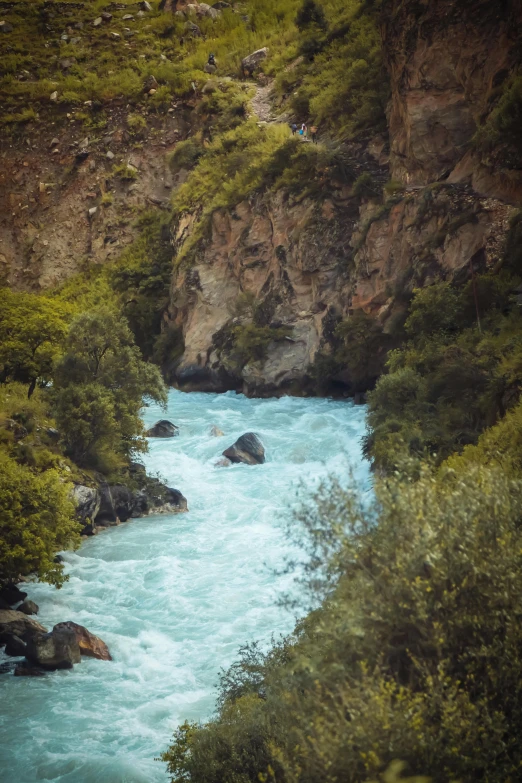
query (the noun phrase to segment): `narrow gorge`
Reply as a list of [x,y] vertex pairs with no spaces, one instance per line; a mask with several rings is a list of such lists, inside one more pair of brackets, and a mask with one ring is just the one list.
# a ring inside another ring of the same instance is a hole
[[0,0],[0,766],[6,783],[156,783],[362,783],[514,781],[520,778],[522,563],[522,507],[522,4],[517,0],[252,0],[240,2]]

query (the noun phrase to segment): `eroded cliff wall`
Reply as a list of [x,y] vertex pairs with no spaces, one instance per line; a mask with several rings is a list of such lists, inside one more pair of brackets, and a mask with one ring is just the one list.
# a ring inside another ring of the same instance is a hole
[[[505,85],[521,61],[521,3],[515,2],[398,1],[388,4],[381,28],[391,86],[389,113],[389,169],[381,137],[367,143],[379,176],[392,181],[382,197],[356,195],[354,188],[330,181],[319,198],[297,200],[282,193],[258,195],[230,210],[215,213],[210,231],[191,264],[174,273],[168,322],[182,332],[186,348],[171,377],[183,388],[241,388],[249,394],[270,394],[307,386],[317,354],[331,350],[335,325],[361,310],[376,317],[386,333],[393,336],[414,287],[424,285],[439,276],[465,278],[471,270],[480,271],[499,263],[511,213],[522,203],[522,172],[513,167],[496,165],[472,143],[478,126],[496,107]],[[270,342],[264,355],[240,366],[231,362],[225,329],[240,331],[252,323],[252,310],[239,312],[235,303],[250,294],[255,299],[257,327],[287,328],[287,336]],[[173,226],[173,242],[180,247],[191,232],[191,215]],[[351,379],[345,376],[347,390]]]

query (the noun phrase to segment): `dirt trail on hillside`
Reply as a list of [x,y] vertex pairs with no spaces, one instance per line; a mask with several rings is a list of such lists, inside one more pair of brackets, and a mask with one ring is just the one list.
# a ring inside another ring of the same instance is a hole
[[264,85],[257,84],[255,94],[251,102],[252,112],[258,117],[259,121],[266,122],[276,122],[280,121],[278,118],[273,116],[272,111],[271,99],[273,90],[273,86],[274,80],[272,80]]

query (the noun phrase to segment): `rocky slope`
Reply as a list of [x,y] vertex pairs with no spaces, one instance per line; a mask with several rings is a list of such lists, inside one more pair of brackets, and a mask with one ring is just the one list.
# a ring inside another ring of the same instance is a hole
[[[372,138],[366,152],[358,152],[360,162],[369,151],[373,160],[365,164],[376,182],[393,180],[383,198],[358,198],[351,187],[330,181],[319,198],[296,200],[284,194],[258,194],[231,210],[214,213],[210,235],[201,245],[194,263],[174,274],[168,318],[183,334],[185,350],[172,378],[183,388],[241,389],[248,394],[270,394],[305,388],[318,351],[328,352],[335,324],[361,309],[377,318],[386,333],[394,334],[412,288],[427,283],[436,276],[453,277],[492,267],[499,261],[511,213],[522,204],[522,171],[494,165],[473,148],[472,140],[479,122],[484,121],[497,103],[500,88],[520,62],[521,9],[519,3],[397,2],[389,4],[381,29],[392,91],[389,109],[389,164],[383,138]],[[265,360],[256,360],[232,367],[223,347],[223,330],[251,323],[252,313],[237,312],[237,299],[248,295],[255,300],[258,326],[288,327],[287,337],[270,342]],[[187,215],[173,225],[173,242],[179,249],[190,235],[194,215]]]
[[175,114],[148,118],[147,127],[133,133],[128,126],[129,108],[110,104],[103,131],[84,129],[82,121],[67,120],[65,113],[49,113],[49,122],[44,122],[15,139],[3,137],[0,141],[0,276],[14,289],[33,290],[51,287],[91,265],[113,261],[136,237],[135,218],[146,209],[168,207],[173,180],[166,162],[166,154],[175,144],[185,129],[181,110]]
[[[392,340],[396,340],[411,289],[439,276],[463,276],[497,264],[512,212],[522,204],[522,172],[509,156],[487,155],[472,142],[478,125],[491,116],[511,75],[520,64],[522,10],[517,0],[467,2],[444,0],[435,4],[414,0],[392,0],[383,11],[381,32],[392,92],[388,113],[389,139],[378,135],[363,145],[346,148],[357,175],[367,170],[372,177],[370,191],[326,179],[319,195],[299,197],[284,192],[256,192],[233,208],[215,211],[209,232],[190,261],[175,267],[164,327],[176,333],[176,354],[165,368],[172,382],[186,389],[240,389],[251,395],[312,391],[311,370],[318,356],[333,351],[336,325],[361,310],[375,318]],[[87,266],[112,260],[136,237],[135,216],[151,206],[167,208],[175,182],[165,162],[165,153],[190,132],[190,105],[173,105],[168,115],[147,115],[147,127],[134,132],[129,126],[130,107],[114,101],[104,109],[105,128],[88,134],[75,116],[60,116],[17,139],[2,140],[0,184],[0,273],[14,288],[48,288]],[[199,215],[186,213],[172,223],[172,244],[179,251],[190,238]],[[263,349],[234,358],[230,337],[265,341]],[[349,377],[342,378],[346,394],[354,391]]]

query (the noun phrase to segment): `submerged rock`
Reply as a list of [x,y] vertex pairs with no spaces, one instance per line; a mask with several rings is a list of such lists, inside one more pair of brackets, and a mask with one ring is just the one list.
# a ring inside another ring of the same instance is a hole
[[0,639],[5,638],[3,634],[14,635],[25,641],[38,635],[47,633],[47,629],[38,622],[32,619],[22,612],[11,610],[0,610]]
[[210,434],[214,437],[220,437],[224,436],[224,432],[219,428],[216,426],[212,426]]
[[14,671],[14,676],[43,676],[47,673],[43,669],[33,665],[28,661],[24,661],[19,663],[16,667]]
[[101,660],[112,660],[108,647],[104,641],[90,632],[84,627],[72,621],[57,623],[53,629],[53,634],[55,631],[68,630],[73,632],[79,647],[81,655],[88,657],[92,657]]
[[170,438],[179,435],[179,428],[171,422],[167,420],[160,420],[153,425],[145,434],[147,437],[160,438]]
[[45,669],[65,669],[72,668],[73,664],[81,662],[80,648],[74,630],[67,628],[59,628],[55,626],[52,632],[35,636],[28,641],[26,653],[26,658],[30,661]]
[[232,446],[225,450],[222,454],[233,463],[243,463],[252,465],[257,464],[263,464],[265,461],[265,451],[263,445],[255,433],[246,433],[239,438]]

